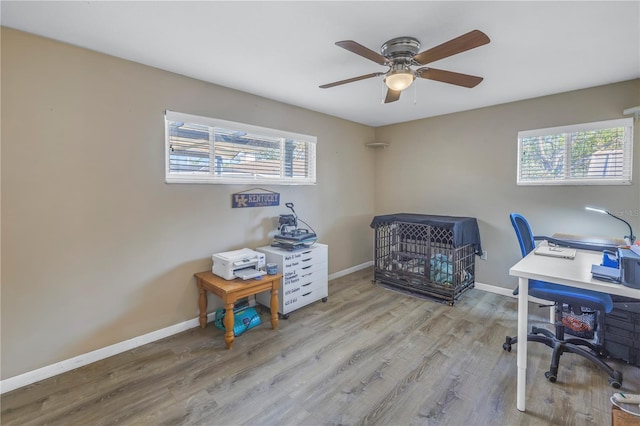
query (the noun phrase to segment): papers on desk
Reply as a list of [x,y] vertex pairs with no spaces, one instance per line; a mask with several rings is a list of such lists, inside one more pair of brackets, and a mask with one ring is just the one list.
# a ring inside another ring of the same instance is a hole
[[540,255],[560,258],[569,259],[574,259],[576,255],[576,250],[574,249],[562,247],[556,247],[544,245],[539,245],[534,251],[535,254]]

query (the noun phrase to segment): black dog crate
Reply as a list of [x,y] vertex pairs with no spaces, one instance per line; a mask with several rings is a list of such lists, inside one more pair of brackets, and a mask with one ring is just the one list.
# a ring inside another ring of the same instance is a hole
[[623,360],[630,364],[640,367],[640,302],[636,299],[627,298],[619,296],[612,296],[614,303],[614,308],[611,312],[606,314],[604,321],[605,329],[603,345],[610,358],[619,359]]
[[463,292],[474,286],[475,272],[475,254],[481,254],[479,233],[476,218],[425,215],[401,213],[374,217],[371,226],[375,231],[375,265],[374,280],[383,285],[441,300],[452,306]]

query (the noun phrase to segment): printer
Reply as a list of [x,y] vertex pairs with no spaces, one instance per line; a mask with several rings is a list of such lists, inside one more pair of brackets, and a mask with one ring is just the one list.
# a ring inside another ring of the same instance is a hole
[[213,273],[227,280],[232,280],[236,278],[248,279],[258,277],[264,275],[265,261],[265,254],[246,248],[225,252],[212,255],[213,264],[212,269]]

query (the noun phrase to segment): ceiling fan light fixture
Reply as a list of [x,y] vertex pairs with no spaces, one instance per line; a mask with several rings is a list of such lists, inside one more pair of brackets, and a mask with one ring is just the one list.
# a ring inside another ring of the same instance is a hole
[[395,91],[400,91],[404,90],[410,86],[415,79],[414,73],[407,69],[402,70],[396,70],[392,71],[385,77],[384,81],[388,88]]

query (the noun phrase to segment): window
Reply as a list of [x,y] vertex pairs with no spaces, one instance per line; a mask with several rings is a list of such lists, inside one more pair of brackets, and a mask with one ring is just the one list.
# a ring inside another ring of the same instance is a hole
[[518,168],[517,185],[583,185],[630,184],[632,172],[633,118],[622,119],[518,132]]
[[277,184],[316,184],[316,162],[315,149],[317,138],[299,134],[209,118],[190,115],[166,110],[165,118],[166,150],[166,183],[215,183],[238,184],[246,183]]

